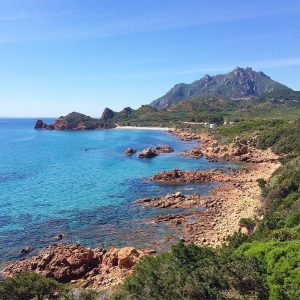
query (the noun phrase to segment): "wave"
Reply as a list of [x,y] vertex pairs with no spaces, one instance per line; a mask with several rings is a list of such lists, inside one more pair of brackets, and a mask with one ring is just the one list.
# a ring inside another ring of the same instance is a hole
[[36,136],[32,136],[28,137],[20,138],[12,140],[10,141],[12,142],[20,142],[25,141],[32,140],[36,138]]

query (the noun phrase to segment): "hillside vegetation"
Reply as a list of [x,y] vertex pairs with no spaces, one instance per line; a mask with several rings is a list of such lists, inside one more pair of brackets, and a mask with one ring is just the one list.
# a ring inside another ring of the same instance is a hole
[[120,125],[143,126],[165,126],[169,127],[176,126],[185,126],[186,122],[200,122],[223,123],[223,121],[234,122],[255,118],[266,119],[294,119],[299,118],[300,112],[300,92],[280,90],[275,92],[265,93],[259,96],[252,97],[245,99],[230,99],[226,97],[215,94],[206,94],[189,99],[163,109],[158,110],[148,105],[144,105],[140,108],[136,110],[127,108],[118,113],[114,113],[114,115],[109,122],[114,122]]

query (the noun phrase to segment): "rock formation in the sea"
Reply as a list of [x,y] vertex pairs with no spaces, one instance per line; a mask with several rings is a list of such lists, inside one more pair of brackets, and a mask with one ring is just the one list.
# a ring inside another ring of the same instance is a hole
[[158,173],[151,177],[150,178],[151,181],[156,181],[160,182],[173,183],[196,182],[205,182],[226,181],[230,178],[229,174],[221,170],[217,169],[213,169],[206,171],[186,171],[180,170],[174,169],[176,170],[166,171],[162,171]]
[[142,152],[138,153],[138,157],[141,158],[151,158],[157,156],[158,154],[156,150],[151,148],[145,148]]
[[102,114],[101,119],[101,120],[106,121],[111,120],[114,116],[115,115],[113,111],[109,108],[105,108],[105,109]]
[[135,202],[140,203],[141,203],[147,206],[157,208],[186,208],[195,206],[199,206],[206,207],[207,203],[207,198],[200,195],[195,194],[185,195],[179,192],[177,192],[173,194],[168,194],[164,196],[158,196],[151,198],[146,198],[140,199]]
[[161,144],[161,145],[156,146],[156,148],[155,149],[160,152],[163,153],[169,153],[174,152],[174,149],[170,146]]
[[34,129],[38,129],[53,130],[54,128],[54,126],[53,125],[49,125],[45,123],[41,120],[37,120],[35,125],[34,128]]
[[132,148],[131,149],[130,147],[126,149],[123,153],[126,155],[132,155],[137,152],[136,151],[136,150]]
[[132,272],[137,261],[143,256],[150,252],[138,250],[132,247],[116,248],[111,248],[108,250],[101,248],[91,249],[78,244],[70,244],[60,243],[44,248],[38,255],[11,263],[5,268],[3,272],[5,276],[12,276],[18,273],[25,272],[35,272],[41,275],[52,278],[64,283],[72,282],[78,286],[97,289],[102,289],[119,283],[128,275]]
[[20,253],[21,254],[23,255],[28,254],[33,251],[33,247],[29,246],[27,246],[21,250]]
[[34,129],[61,130],[81,130],[102,129],[111,128],[115,127],[115,125],[111,123],[106,122],[103,120],[99,120],[85,115],[80,113],[74,112],[73,112],[65,116],[62,116],[57,119],[56,119],[54,123],[50,125],[45,124],[42,120],[38,120],[35,125]]

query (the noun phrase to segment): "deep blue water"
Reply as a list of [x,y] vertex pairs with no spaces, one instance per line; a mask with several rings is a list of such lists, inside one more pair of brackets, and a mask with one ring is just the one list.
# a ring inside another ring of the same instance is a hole
[[[193,147],[194,142],[183,142],[165,132],[144,130],[127,130],[117,129],[98,131],[82,131],[78,132],[62,131],[38,131],[33,129],[34,119],[0,119],[0,262],[17,258],[20,250],[27,245],[32,245],[36,250],[55,241],[54,236],[58,233],[64,233],[65,241],[82,243],[90,246],[103,245],[154,247],[155,241],[169,234],[171,229],[162,224],[154,224],[149,221],[152,215],[172,212],[169,210],[159,211],[134,204],[135,199],[156,194],[164,194],[177,191],[207,193],[212,186],[211,184],[160,185],[145,181],[146,177],[162,170],[175,169],[201,169],[224,166],[224,163],[210,163],[203,158],[198,160],[179,156],[180,151]],[[122,152],[129,146],[141,150],[146,147],[158,145],[162,143],[170,145],[175,149],[174,153],[162,155],[149,160],[123,156]]]

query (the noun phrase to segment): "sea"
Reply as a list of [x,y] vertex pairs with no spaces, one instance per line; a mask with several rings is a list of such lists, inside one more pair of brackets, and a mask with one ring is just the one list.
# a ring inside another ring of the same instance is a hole
[[[148,208],[134,202],[140,198],[178,192],[207,194],[216,183],[204,184],[161,184],[150,182],[146,178],[162,170],[180,169],[189,170],[202,170],[210,168],[225,168],[228,163],[208,162],[205,158],[195,159],[181,156],[182,151],[193,148],[197,143],[182,141],[166,132],[155,130],[116,129],[85,131],[50,131],[33,129],[36,119],[17,119],[1,118],[0,123],[0,264],[20,258],[20,250],[28,245],[34,248],[33,254],[42,248],[56,242],[55,238],[56,234],[63,234],[63,242],[80,243],[90,247],[124,246],[129,245],[141,248],[166,247],[165,236],[176,234],[166,224],[154,223],[151,219],[157,215],[175,213],[176,209],[160,209]],[[135,156],[127,157],[122,152],[129,147],[140,150],[166,143],[176,150],[169,154],[164,154],[151,159],[142,159]],[[54,119],[45,119],[50,124]]]

